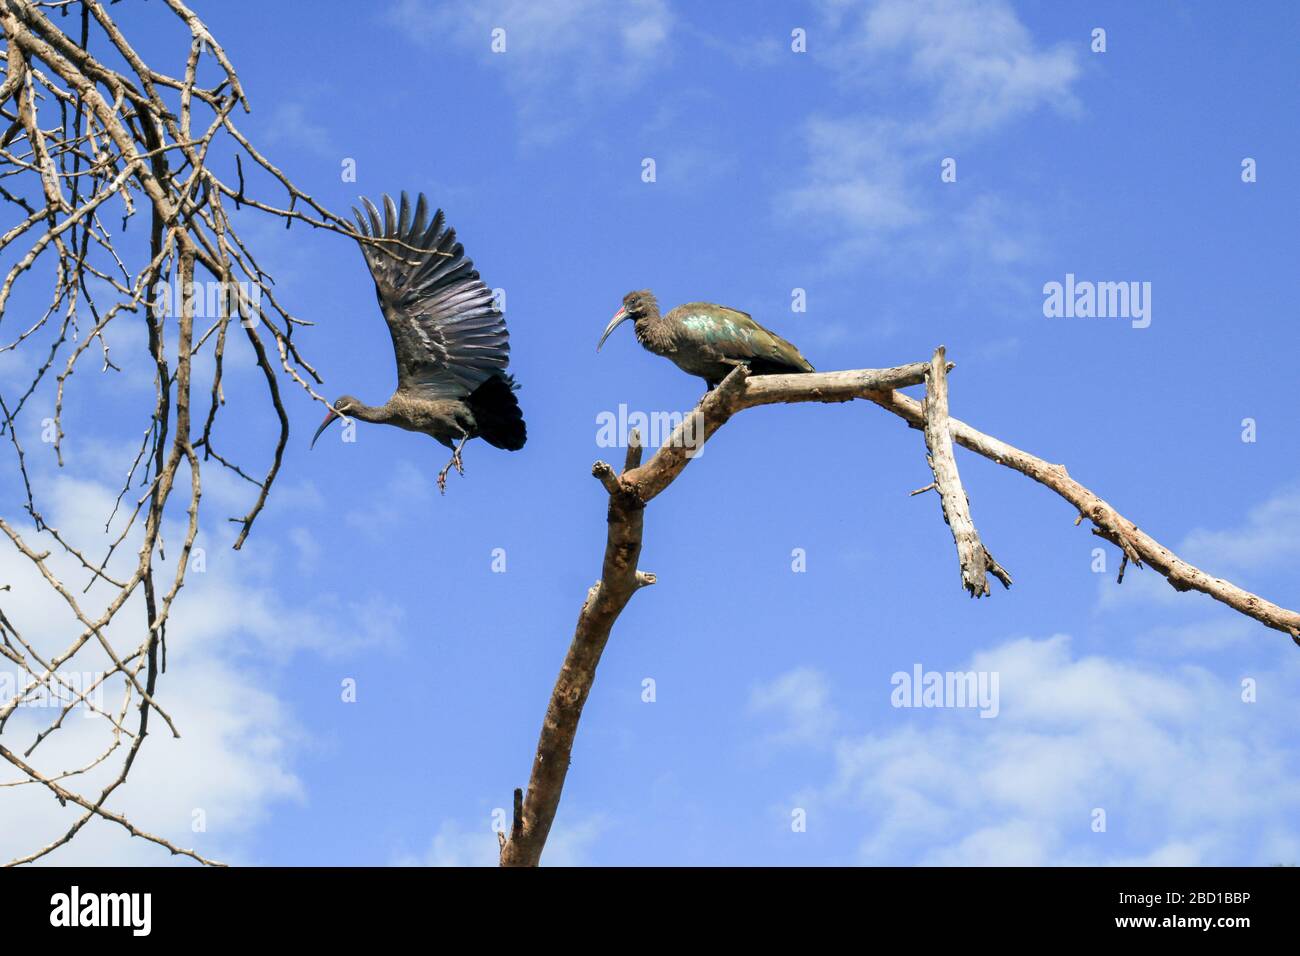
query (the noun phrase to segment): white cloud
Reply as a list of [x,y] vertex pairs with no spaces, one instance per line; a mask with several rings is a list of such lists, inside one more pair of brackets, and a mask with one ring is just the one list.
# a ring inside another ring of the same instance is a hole
[[[1186,534],[1173,551],[1210,575],[1238,575],[1243,572],[1284,570],[1300,558],[1300,486],[1290,486],[1277,491],[1262,503],[1250,509],[1243,521],[1235,527],[1217,529],[1197,528]],[[1146,605],[1165,607],[1194,605],[1200,599],[1203,608],[1210,599],[1175,591],[1162,576],[1148,569],[1129,569],[1122,584],[1116,585],[1113,574],[1105,575],[1098,585],[1098,607],[1103,610],[1123,610]],[[1174,629],[1163,628],[1158,635],[1188,649],[1213,649],[1239,642],[1247,632],[1261,627],[1239,617],[1230,617],[1226,616],[1214,621],[1197,621]],[[1233,581],[1241,587],[1251,586],[1240,579]]]
[[842,31],[848,40],[838,51],[840,70],[855,80],[869,80],[878,75],[883,61],[898,72],[890,75],[890,88],[897,87],[897,73],[932,98],[922,122],[908,128],[914,137],[938,140],[948,136],[988,130],[1049,103],[1067,109],[1074,103],[1069,88],[1079,72],[1073,51],[1064,45],[1041,49],[1005,0],[882,0],[869,4],[831,0],[823,5],[833,30]]
[[918,182],[938,182],[940,160],[1044,106],[1070,110],[1075,103],[1070,89],[1079,72],[1073,51],[1063,46],[1040,48],[1005,0],[883,0],[867,4],[828,0],[821,5],[825,20],[827,55],[843,84],[857,92],[877,92],[878,108],[867,106],[849,115],[815,115],[805,129],[809,159],[802,183],[780,199],[789,214],[814,223],[837,240],[836,260],[852,259],[923,232],[928,259],[952,249],[975,250],[998,263],[1021,259],[1031,245],[1022,211],[991,195],[968,189],[954,211],[950,203],[941,211]]
[[830,693],[828,685],[822,674],[811,668],[798,668],[782,675],[770,682],[753,688],[750,697],[750,712],[757,714],[772,715],[780,719],[784,728],[777,739],[784,742],[825,743],[834,726],[837,718],[829,703]]
[[[1098,656],[1075,656],[1068,638],[1060,635],[1044,640],[1016,639],[974,656],[969,668],[1000,673],[1001,714],[985,722],[964,711],[896,711],[904,727],[837,739],[833,780],[797,795],[813,815],[848,811],[862,829],[858,842],[863,862],[950,865],[1003,865],[1157,863],[1173,865],[1294,863],[1300,844],[1292,812],[1300,793],[1295,742],[1286,738],[1285,705],[1300,689],[1296,671],[1258,676],[1276,707],[1243,703],[1238,685],[1191,666],[1175,670]],[[1106,810],[1107,833],[1091,831],[1093,809]]]
[[[1137,643],[1143,651],[1177,654],[1198,654],[1225,649],[1258,645],[1261,640],[1266,641],[1275,634],[1266,630],[1263,625],[1242,615],[1224,610],[1212,618],[1202,619],[1179,625],[1160,625],[1144,633]],[[1171,594],[1177,593],[1167,588]]]
[[[397,529],[405,526],[410,519],[409,502],[437,500],[438,494],[435,483],[427,471],[418,468],[408,460],[402,459],[395,462],[382,492],[371,497],[368,502],[355,504],[344,516],[345,524],[372,541],[382,542]],[[345,445],[346,449],[357,445]]]
[[[668,56],[673,17],[665,0],[556,0],[541,4],[526,0],[461,0],[399,0],[390,8],[387,18],[401,29],[403,35],[431,51],[448,35],[469,51],[478,51],[503,73],[505,84],[517,102],[526,139],[549,140],[572,128],[579,115],[599,101],[618,97],[639,85]],[[506,51],[498,54],[491,53],[492,30],[505,29]]]
[[[264,138],[266,143],[291,149],[299,153],[308,152],[331,159],[339,159],[343,154],[324,124],[314,116],[307,105],[301,102],[281,101],[274,108],[265,128]],[[321,114],[328,115],[328,110],[320,110]]]
[[899,125],[886,121],[868,118],[834,119],[814,116],[806,125],[805,133],[810,162],[802,184],[783,197],[792,214],[808,217],[867,237],[916,225],[925,215],[908,196],[904,178],[905,163],[898,153]]
[[[175,739],[156,714],[127,783],[114,794],[108,808],[126,814],[138,827],[227,862],[257,862],[252,843],[253,833],[276,803],[303,799],[302,785],[288,765],[299,733],[277,697],[249,680],[249,673],[212,656],[187,655],[176,647],[179,632],[173,630],[173,645],[159,698],[183,734]],[[0,858],[7,860],[30,853],[60,837],[83,811],[76,807],[61,808],[47,789],[36,785],[0,790],[0,805],[7,824],[0,833]],[[97,820],[41,862],[57,865],[162,865],[187,862],[151,843],[130,837],[116,824]],[[62,730],[49,737],[28,760],[49,774],[80,766],[109,744],[105,724],[73,713]],[[25,746],[50,716],[50,710],[19,710],[4,732],[11,749]],[[93,799],[118,771],[125,746],[100,770],[62,781],[63,785]],[[23,776],[6,762],[0,765],[0,775],[6,782]],[[199,813],[206,832],[192,831]],[[120,702],[120,694],[108,693],[105,704]],[[134,708],[125,724],[134,728]]]
[[1300,485],[1279,491],[1263,503],[1251,509],[1242,524],[1236,528],[1217,531],[1198,529],[1187,535],[1182,545],[1188,560],[1237,569],[1254,569],[1278,565],[1300,557]]
[[[138,826],[205,855],[232,862],[256,862],[255,831],[277,803],[304,800],[303,786],[293,771],[294,756],[308,738],[276,691],[285,666],[297,653],[342,654],[389,640],[390,621],[382,608],[338,601],[316,614],[285,603],[280,586],[285,565],[275,538],[265,535],[239,553],[230,550],[231,532],[218,522],[216,533],[205,529],[198,542],[205,547],[205,571],[191,571],[174,606],[167,633],[167,671],[159,679],[156,697],[183,736],[176,738],[156,713],[127,783],[114,793],[108,807],[125,814]],[[7,544],[0,552],[0,580],[12,587],[3,594],[5,616],[47,658],[67,645],[79,629],[65,603],[44,583],[30,562]],[[27,785],[0,789],[0,859],[7,860],[34,851],[60,836],[79,814],[75,807],[62,808],[45,788]],[[117,491],[95,482],[45,474],[37,476],[45,494],[45,513],[67,538],[97,553],[108,539],[102,525]],[[115,824],[95,820],[46,862],[65,865],[114,863],[152,865],[175,862],[164,849],[130,836]],[[28,759],[39,770],[51,776],[88,763],[111,744],[111,726],[77,709]],[[121,657],[143,638],[144,607],[138,589],[105,634]],[[21,754],[54,713],[46,708],[18,708],[3,730],[6,746]],[[70,586],[89,615],[98,615],[110,592],[101,585],[82,595],[86,571],[57,552],[50,557],[51,568]],[[125,743],[95,770],[63,782],[79,793],[94,795],[118,773]],[[61,669],[79,672],[103,671],[109,659],[94,641]],[[137,557],[129,541],[108,569],[121,578]],[[121,681],[104,692],[105,708],[121,707]],[[32,547],[45,546],[32,527],[13,522]],[[20,771],[0,760],[0,782],[22,779]],[[165,539],[174,546],[183,530],[169,521]],[[206,828],[198,833],[192,827],[199,810]],[[1,659],[0,665],[18,679],[17,667]],[[136,709],[132,707],[124,725],[135,727]]]
[[581,866],[590,865],[589,855],[590,847],[610,828],[606,818],[599,814],[574,821],[566,818],[559,820],[548,837],[547,844],[542,857],[543,864],[550,866]]
[[318,564],[321,552],[321,547],[315,536],[309,529],[301,527],[295,527],[288,532],[288,538],[296,550],[301,564],[305,568],[313,568]]
[[[1165,578],[1148,568],[1135,569],[1130,565],[1121,584],[1116,579],[1120,557],[1112,550],[1107,557],[1109,571],[1098,576],[1098,607],[1103,610],[1123,609],[1146,605],[1165,606],[1186,606],[1189,601],[1196,601],[1196,596],[1182,595],[1173,589]],[[1103,546],[1099,538],[1097,547]]]
[[421,855],[401,854],[395,862],[400,866],[455,867],[478,866],[482,867],[497,866],[499,862],[499,840],[496,833],[485,823],[479,827],[467,828],[454,821],[444,821],[427,850]]
[[[425,852],[421,854],[400,854],[396,861],[397,865],[441,867],[499,866],[499,837],[485,822],[478,827],[465,827],[455,821],[444,821]],[[599,815],[572,822],[558,821],[551,831],[541,858],[544,866],[589,866],[588,853],[590,847],[608,827],[604,817]]]

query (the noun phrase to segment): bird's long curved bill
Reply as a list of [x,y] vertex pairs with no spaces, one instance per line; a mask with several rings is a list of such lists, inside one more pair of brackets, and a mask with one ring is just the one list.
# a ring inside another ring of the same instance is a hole
[[597,352],[615,328],[622,322],[628,318],[625,308],[620,308],[608,324],[603,333],[597,347]]
[[323,422],[318,428],[313,437],[310,447],[314,448],[315,443],[322,433],[335,419],[340,417],[335,411],[331,409]]

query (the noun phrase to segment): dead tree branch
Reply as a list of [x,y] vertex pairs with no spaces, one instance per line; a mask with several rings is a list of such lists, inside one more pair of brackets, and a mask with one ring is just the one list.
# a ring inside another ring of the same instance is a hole
[[608,491],[607,538],[601,578],[590,588],[580,612],[574,637],[562,666],[548,706],[521,815],[517,792],[513,832],[500,851],[503,866],[536,866],[557,811],[581,714],[595,677],[595,671],[615,621],[636,590],[655,582],[654,575],[638,571],[637,564],[641,549],[644,502],[623,484],[629,471],[639,467],[642,451],[639,436],[635,431],[630,438],[623,476],[616,475],[610,465],[597,461],[591,471]]
[[[682,473],[703,444],[739,410],[778,403],[871,401],[924,432],[935,482],[911,494],[937,489],[957,545],[964,586],[974,597],[989,593],[987,573],[1010,588],[1011,576],[988,554],[975,529],[953,455],[952,442],[1035,479],[1062,496],[1097,527],[1095,532],[1120,546],[1128,562],[1147,565],[1166,577],[1176,590],[1198,590],[1300,642],[1300,613],[1285,609],[1191,566],[1148,536],[1093,493],[1069,477],[1063,466],[1051,464],[980,432],[948,415],[946,374],[952,367],[940,346],[930,362],[880,369],[752,377],[740,366],[698,403],[649,461],[643,464],[639,438],[634,431],[622,474],[600,460],[591,469],[608,494],[608,529],[601,577],[587,593],[572,640],[549,701],[526,793],[515,791],[515,813],[510,835],[501,834],[501,866],[538,866],[558,808],[582,711],[613,625],[636,591],[655,580],[654,575],[636,570],[643,537],[645,507]],[[928,389],[923,403],[897,390],[925,383]]]
[[622,474],[601,460],[591,470],[607,491],[607,537],[601,577],[589,590],[548,705],[523,806],[522,824],[517,823],[501,852],[502,866],[537,866],[559,804],[580,717],[613,624],[636,591],[655,582],[655,575],[638,570],[645,506],[682,472],[701,445],[737,411],[759,405],[795,402],[845,402],[868,392],[924,382],[925,366],[918,364],[897,369],[748,378],[747,370],[739,366],[686,417],[651,460],[643,465],[639,434],[632,433]]
[[926,393],[923,408],[925,423],[923,428],[930,466],[935,480],[933,485],[939,494],[943,516],[953,535],[958,554],[963,585],[972,597],[978,598],[990,594],[986,575],[993,572],[1008,589],[1012,580],[986,550],[974,525],[968,498],[961,483],[948,426],[948,389],[944,347],[940,346],[934,354],[927,370]]
[[[239,130],[233,116],[251,109],[238,75],[222,47],[183,0],[166,0],[154,9],[176,28],[176,70],[167,73],[148,65],[109,15],[106,0],[79,0],[74,4],[0,0],[0,208],[9,213],[0,241],[0,352],[30,353],[31,382],[17,394],[0,395],[0,432],[13,450],[20,517],[0,516],[0,532],[33,567],[29,581],[4,583],[29,606],[39,588],[67,609],[73,632],[48,648],[50,624],[0,613],[0,652],[17,670],[16,688],[0,696],[0,735],[19,708],[53,696],[55,717],[25,749],[0,747],[0,763],[18,773],[0,787],[42,787],[60,804],[85,811],[40,849],[11,862],[35,861],[65,844],[94,816],[113,821],[130,833],[207,864],[210,860],[147,833],[104,805],[127,778],[148,732],[151,712],[177,737],[180,731],[158,702],[170,611],[183,586],[199,530],[203,465],[227,469],[252,485],[233,547],[240,548],[266,504],[290,432],[279,383],[282,374],[322,402],[312,385],[321,380],[293,341],[293,327],[309,324],[287,312],[241,231],[249,217],[266,215],[354,236],[353,227],[318,204],[264,157]],[[155,381],[141,397],[149,419],[130,429],[144,440],[116,473],[126,476],[100,536],[83,545],[84,529],[57,529],[43,510],[38,495],[64,464],[64,413],[71,392],[97,370],[110,389],[127,389],[116,376],[126,363],[110,353],[109,332],[147,331],[140,357]],[[222,374],[227,350],[243,340],[266,388],[265,401],[278,427],[259,479],[216,450],[227,388]],[[85,707],[104,722],[109,739],[71,769],[45,770],[43,745],[71,707]],[[31,432],[34,417],[52,453],[48,463],[24,449],[20,436]],[[98,793],[88,796],[70,791],[66,781],[99,772]],[[210,159],[219,154],[238,176],[238,189],[225,184]],[[126,638],[123,608],[144,617],[135,639]],[[71,685],[62,672],[73,668],[95,676],[88,688]],[[109,689],[122,694],[120,707],[100,706],[97,698]],[[67,34],[51,17],[57,8],[72,28]],[[109,759],[120,759],[115,775],[101,776]],[[178,540],[164,551],[164,529]],[[42,638],[23,636],[23,627],[42,631]]]
[[[1055,492],[1076,508],[1080,519],[1094,523],[1094,533],[1114,543],[1134,566],[1148,566],[1167,579],[1176,591],[1198,591],[1271,628],[1290,635],[1300,645],[1300,613],[1281,607],[1220,578],[1215,578],[1185,561],[1144,532],[1097,495],[1070,477],[1064,465],[1050,463],[975,429],[959,419],[949,418],[949,430],[956,444],[1025,475]],[[898,391],[864,396],[918,428],[924,428],[924,413],[921,402]]]

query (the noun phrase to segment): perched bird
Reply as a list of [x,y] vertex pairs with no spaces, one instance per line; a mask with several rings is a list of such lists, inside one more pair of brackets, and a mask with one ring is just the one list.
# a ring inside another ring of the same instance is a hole
[[636,340],[650,352],[668,358],[686,373],[703,378],[711,391],[737,365],[747,365],[754,374],[812,372],[814,368],[791,343],[761,326],[748,314],[716,304],[698,302],[681,305],[662,316],[655,296],[648,290],[629,292],[623,299],[623,304],[606,327],[597,347],[597,352],[615,328],[625,320],[633,320]]
[[446,227],[441,209],[428,220],[425,196],[419,195],[413,214],[406,194],[402,193],[400,211],[389,196],[383,196],[383,217],[369,199],[362,199],[366,215],[353,208],[362,239],[358,240],[374,280],[379,305],[391,334],[397,366],[397,389],[383,406],[368,406],[348,394],[337,399],[313,438],[312,446],[332,420],[345,416],[428,434],[453,450],[452,458],[436,477],[443,493],[451,467],[463,474],[461,450],[469,438],[481,437],[495,447],[513,451],[524,447],[526,428],[515,394],[518,385],[506,371],[509,349],[507,328],[490,289],[483,283],[452,229]]

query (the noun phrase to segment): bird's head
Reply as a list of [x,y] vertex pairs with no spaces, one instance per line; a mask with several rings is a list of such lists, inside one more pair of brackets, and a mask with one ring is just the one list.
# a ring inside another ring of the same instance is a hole
[[357,399],[349,395],[345,395],[338,398],[333,404],[322,423],[318,428],[311,442],[312,448],[325,429],[335,420],[344,416],[350,415],[353,410],[361,404]]
[[615,328],[624,321],[631,320],[635,322],[653,317],[658,315],[658,305],[655,296],[648,290],[637,290],[629,293],[623,297],[622,306],[609,322],[597,346],[597,352]]

